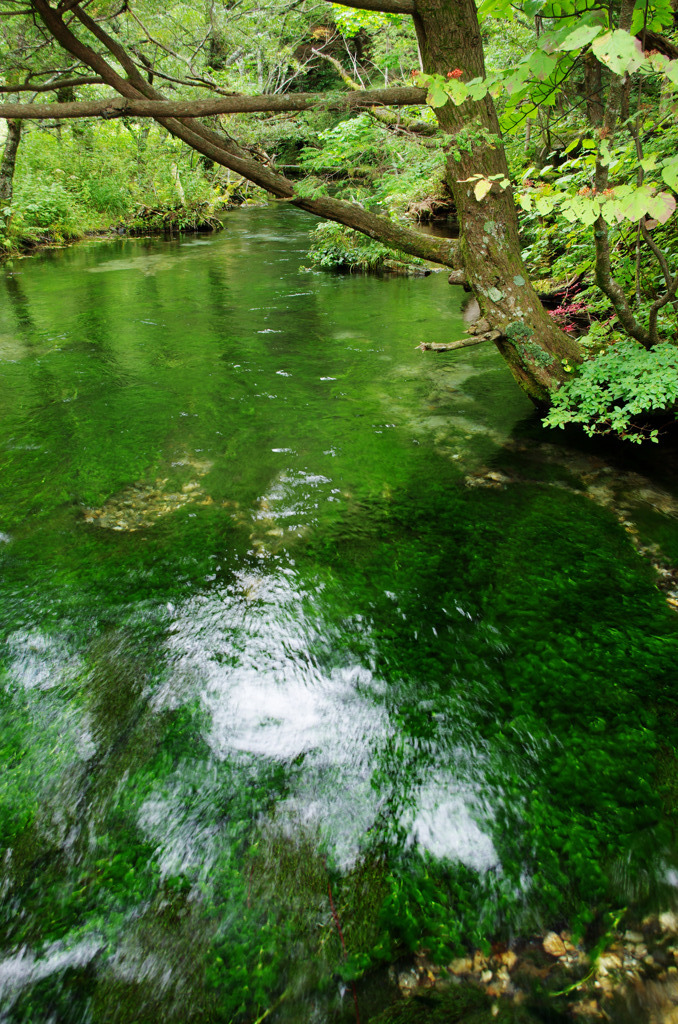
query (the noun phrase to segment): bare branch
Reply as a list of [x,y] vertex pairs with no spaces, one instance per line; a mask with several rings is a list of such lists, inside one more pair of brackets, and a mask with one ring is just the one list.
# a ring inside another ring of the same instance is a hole
[[61,89],[85,85],[101,84],[105,84],[103,79],[99,77],[83,77],[64,79],[50,83],[18,85],[0,85],[0,93],[14,93],[27,92],[36,93],[54,91]]
[[193,74],[193,69],[189,61],[164,44],[152,36],[149,30],[127,3],[126,11],[143,31],[149,41],[157,47],[187,66]]
[[488,335],[484,335],[477,337],[472,337],[448,343],[422,342],[415,348],[422,351],[447,352],[477,345],[485,342],[491,340]]

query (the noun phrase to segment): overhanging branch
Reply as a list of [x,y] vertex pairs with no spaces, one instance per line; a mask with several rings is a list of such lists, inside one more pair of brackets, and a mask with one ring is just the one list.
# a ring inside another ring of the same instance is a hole
[[[155,100],[116,96],[99,100],[33,104],[9,103],[0,104],[0,117],[16,119],[69,119],[87,117],[114,118],[124,116],[160,118],[167,117],[197,117],[221,114],[302,111],[313,109],[337,111],[366,108],[373,106],[412,106],[425,104],[426,89],[412,87],[357,91],[334,95],[310,93],[306,94],[243,96],[239,95],[198,100]],[[61,87],[56,84],[51,88]]]
[[410,15],[416,14],[416,6],[414,0],[336,0],[340,5],[358,9],[382,12],[383,13],[392,13]]

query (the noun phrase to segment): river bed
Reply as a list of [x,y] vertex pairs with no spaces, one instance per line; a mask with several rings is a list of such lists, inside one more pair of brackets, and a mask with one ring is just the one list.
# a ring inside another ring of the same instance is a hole
[[580,933],[611,909],[665,910],[674,907],[678,878],[675,848],[678,626],[671,570],[678,562],[678,493],[670,457],[611,452],[542,428],[493,347],[483,346],[444,356],[416,350],[421,341],[447,342],[462,335],[464,294],[438,273],[424,279],[331,276],[302,269],[312,218],[281,206],[231,213],[220,236],[94,242],[16,262],[0,278],[0,573],[1,683],[0,870],[0,1020],[9,1022],[254,1021],[273,1007],[269,1020],[323,1022],[355,1019],[351,981],[370,965],[376,969],[358,993],[364,1022],[391,997],[383,966],[424,947],[433,961],[566,924]]

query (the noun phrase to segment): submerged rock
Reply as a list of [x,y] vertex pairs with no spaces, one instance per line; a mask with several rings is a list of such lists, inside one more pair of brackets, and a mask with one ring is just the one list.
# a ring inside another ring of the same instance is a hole
[[176,511],[186,505],[195,502],[204,505],[212,504],[212,498],[204,493],[200,480],[212,467],[212,462],[185,457],[172,465],[179,466],[188,466],[196,476],[183,484],[180,490],[166,490],[169,478],[157,478],[150,484],[138,482],[108,499],[100,508],[86,508],[84,515],[85,522],[118,532],[131,532],[151,526],[161,518]]
[[554,957],[563,957],[567,953],[563,940],[557,933],[549,932],[544,938],[542,945],[545,952]]

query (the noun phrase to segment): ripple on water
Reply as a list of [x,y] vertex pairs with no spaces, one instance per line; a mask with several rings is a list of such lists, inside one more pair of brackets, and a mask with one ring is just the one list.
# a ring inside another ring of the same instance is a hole
[[[292,765],[286,796],[277,802],[276,821],[290,827],[317,828],[335,863],[345,868],[355,863],[367,833],[376,827],[384,835],[408,834],[406,845],[416,845],[438,857],[459,861],[482,872],[497,866],[497,855],[479,822],[488,817],[472,785],[463,778],[471,761],[477,777],[481,761],[458,749],[448,753],[453,774],[435,773],[423,780],[402,777],[384,781],[383,767],[395,737],[417,757],[385,702],[386,684],[371,667],[369,623],[362,623],[364,650],[359,660],[342,651],[341,637],[328,645],[327,626],[314,606],[314,590],[307,579],[303,590],[292,569],[275,572],[240,574],[237,586],[191,598],[174,611],[166,651],[171,677],[155,700],[170,707],[198,696],[209,718],[204,738],[217,761],[242,758]],[[146,803],[143,823],[164,846],[167,863],[196,858],[194,850],[181,847],[187,831],[166,824],[180,819],[181,794]],[[351,621],[350,632],[361,625]]]

